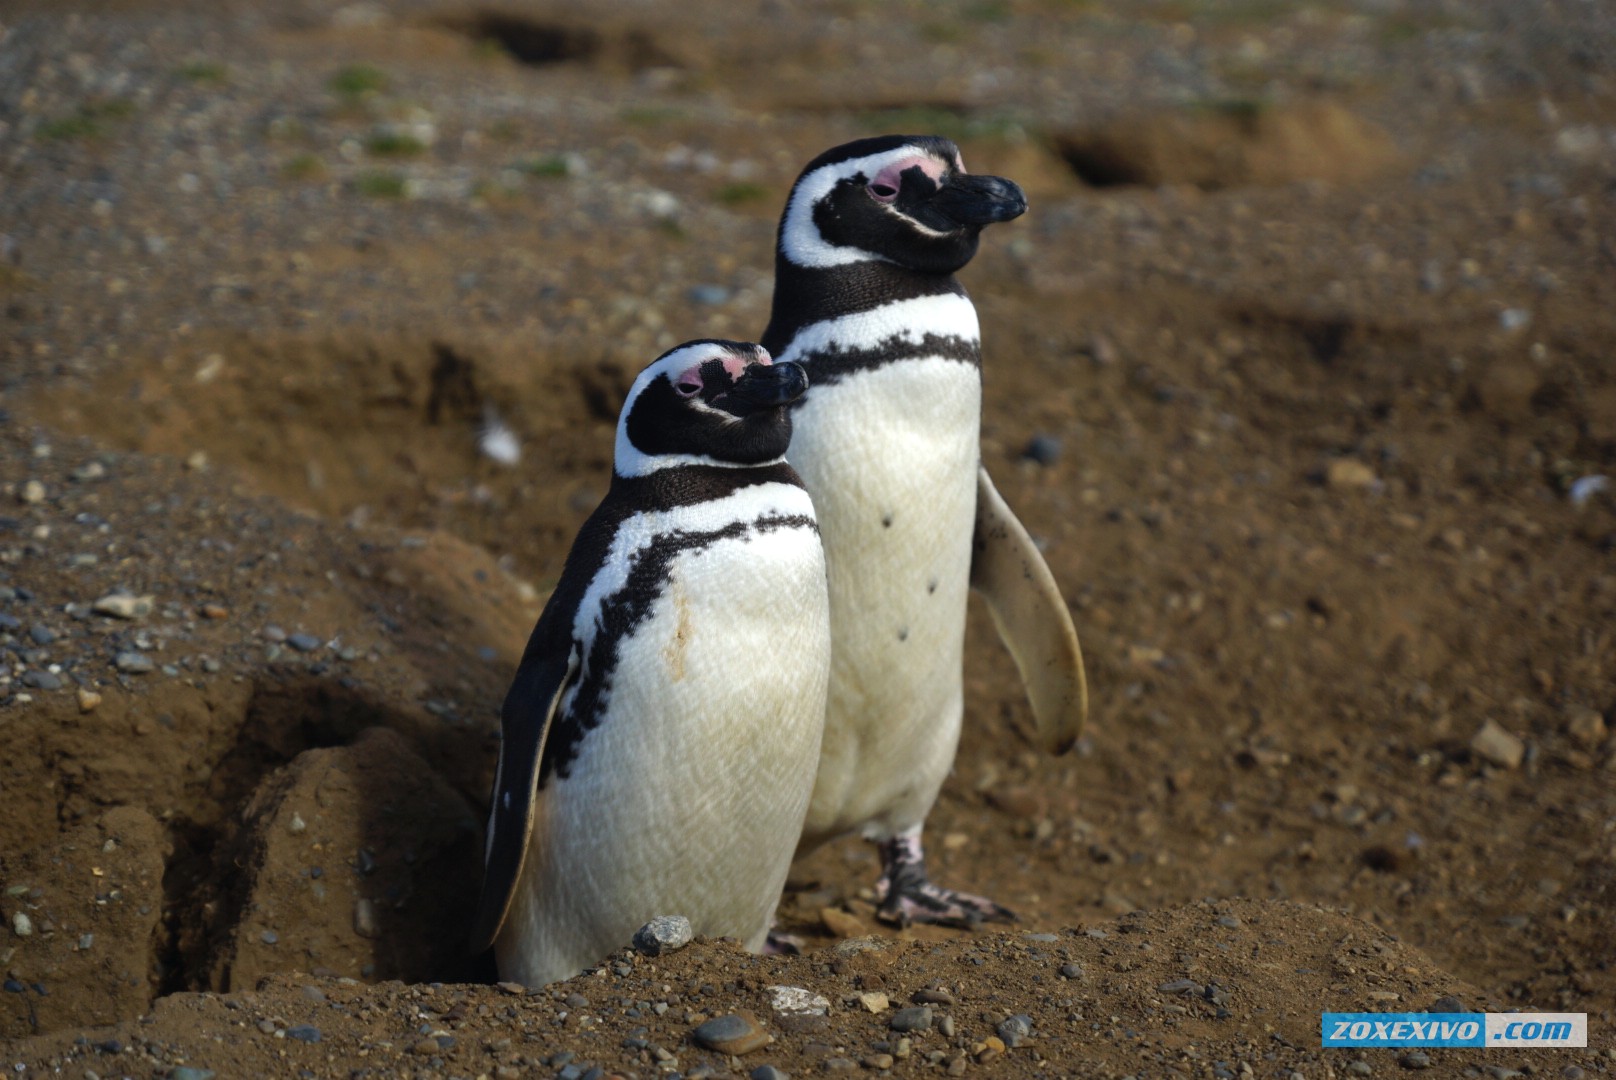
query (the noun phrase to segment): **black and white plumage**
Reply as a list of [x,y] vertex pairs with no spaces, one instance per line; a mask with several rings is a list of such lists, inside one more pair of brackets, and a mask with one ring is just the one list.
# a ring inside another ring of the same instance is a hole
[[763,945],[803,821],[819,752],[829,651],[825,570],[811,501],[785,456],[792,426],[788,407],[808,385],[800,365],[775,363],[756,345],[704,340],[677,346],[636,378],[617,424],[613,484],[574,542],[557,586],[534,630],[502,709],[502,742],[490,810],[481,908],[472,935],[475,950],[493,944],[501,977],[533,986],[567,978],[628,943],[635,930],[658,914],[684,914],[698,934],[736,937],[756,949]]
[[1018,217],[1027,207],[1019,187],[1006,179],[968,174],[955,144],[939,137],[889,136],[862,140],[827,151],[806,166],[792,190],[779,227],[773,311],[762,343],[783,361],[801,362],[814,387],[795,407],[792,459],[814,499],[826,551],[831,603],[832,668],[821,766],[798,854],[854,829],[882,845],[881,916],[891,922],[926,921],[962,925],[1013,916],[991,900],[943,889],[925,878],[921,829],[955,757],[963,709],[962,666],[968,588],[981,588],[1024,677],[1045,745],[1058,754],[1075,742],[1087,708],[1078,639],[1048,567],[980,467],[981,358],[976,311],[954,274],[974,256],[983,227]]

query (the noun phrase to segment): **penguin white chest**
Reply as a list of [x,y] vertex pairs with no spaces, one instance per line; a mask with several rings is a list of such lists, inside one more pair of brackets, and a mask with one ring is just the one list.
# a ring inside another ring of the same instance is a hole
[[[736,937],[759,949],[768,929],[809,799],[823,728],[829,630],[822,549],[812,525],[773,526],[761,521],[743,532],[683,551],[673,558],[646,615],[618,645],[602,716],[584,736],[564,776],[552,776],[540,796],[524,879],[512,906],[516,946],[500,949],[500,971],[533,985],[566,977],[626,943],[636,929],[655,914],[686,914],[699,935]],[[807,494],[793,488],[807,512]]]
[[804,849],[863,823],[879,831],[900,829],[923,818],[952,762],[962,713],[961,671],[976,486],[981,398],[979,370],[971,364],[931,356],[887,364],[813,390],[796,413],[792,459],[815,501],[826,553],[832,624],[832,670],[821,768],[804,835]]

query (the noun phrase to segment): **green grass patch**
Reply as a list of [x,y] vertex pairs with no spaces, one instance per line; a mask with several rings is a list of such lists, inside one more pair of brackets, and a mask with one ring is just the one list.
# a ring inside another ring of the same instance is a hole
[[99,137],[105,133],[107,123],[122,120],[134,114],[135,107],[132,101],[120,98],[85,102],[72,114],[46,121],[37,128],[37,136],[46,140],[67,140]]
[[402,175],[392,172],[367,172],[359,175],[355,180],[356,190],[363,195],[375,198],[400,198],[404,195],[405,181]]
[[389,81],[385,73],[374,66],[361,64],[344,67],[331,77],[327,86],[334,94],[346,99],[355,100],[379,93],[387,88]]
[[365,146],[366,151],[373,156],[386,157],[406,157],[418,155],[426,150],[426,144],[408,133],[391,131],[373,133],[366,141]]
[[682,109],[670,106],[632,106],[624,109],[620,115],[624,123],[645,127],[659,127],[684,119],[687,113]]
[[722,185],[713,194],[714,200],[723,205],[733,207],[759,203],[769,198],[771,191],[765,186],[751,181],[737,181]]
[[208,84],[223,84],[229,82],[229,71],[226,65],[214,61],[196,60],[181,66],[176,72],[177,76],[187,81]]
[[520,171],[530,176],[554,179],[567,178],[571,173],[571,167],[566,156],[559,154],[548,154],[528,159],[519,165]]
[[307,180],[324,176],[327,171],[325,164],[319,157],[311,153],[302,153],[292,158],[283,165],[281,172],[285,178],[295,180]]

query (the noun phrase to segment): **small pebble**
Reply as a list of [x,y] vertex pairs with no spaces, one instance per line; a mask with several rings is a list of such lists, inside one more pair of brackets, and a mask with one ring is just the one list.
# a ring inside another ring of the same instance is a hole
[[126,620],[137,619],[149,614],[154,609],[154,596],[136,596],[126,593],[112,593],[97,599],[92,605],[92,612]]
[[80,713],[88,713],[94,711],[102,702],[102,695],[94,691],[84,688],[79,688],[77,692],[77,700]]
[[772,1009],[783,1015],[824,1015],[829,1012],[830,1002],[826,998],[803,988],[779,985],[769,987]]
[[772,1065],[761,1065],[751,1071],[749,1075],[749,1080],[789,1080],[789,1074]]
[[105,467],[100,461],[91,461],[73,470],[70,475],[73,480],[79,482],[89,482],[104,478],[108,474]]
[[28,937],[32,935],[34,930],[32,920],[27,913],[19,911],[13,914],[12,921],[12,928],[15,935],[19,937]]
[[138,674],[149,673],[155,669],[155,664],[150,658],[137,651],[125,651],[115,654],[114,665],[119,671],[131,674]]
[[271,624],[265,627],[262,631],[262,637],[267,640],[273,643],[278,643],[285,642],[287,638],[286,632],[279,626]]
[[319,1028],[312,1025],[304,1024],[292,1026],[286,1029],[286,1037],[306,1043],[319,1043],[322,1039],[322,1034]]
[[1084,975],[1084,970],[1080,965],[1073,963],[1067,963],[1060,966],[1058,972],[1061,977],[1068,979],[1081,979]]
[[880,1053],[863,1058],[860,1063],[867,1069],[884,1071],[889,1070],[893,1067],[895,1060],[890,1054]]
[[997,1035],[1007,1048],[1014,1048],[1021,1045],[1032,1036],[1032,1022],[1030,1017],[1024,1014],[1019,1014],[1008,1018],[998,1024],[996,1028]]
[[312,652],[320,649],[323,643],[319,637],[306,633],[295,633],[288,637],[286,643],[299,652]]
[[520,996],[525,994],[527,989],[523,984],[512,981],[502,981],[495,984],[498,989],[507,994]]
[[276,1030],[276,1026],[274,1022],[268,1019],[265,1019],[258,1022],[256,1026],[261,1033],[273,1035]]
[[877,1014],[883,1012],[888,1008],[890,1003],[888,995],[878,991],[871,991],[858,994],[858,1000],[861,1006],[869,1012]]
[[899,1010],[893,1014],[889,1021],[889,1026],[893,1031],[904,1032],[927,1031],[933,1026],[933,1011],[927,1006],[916,1006]]
[[952,1015],[945,1014],[936,1021],[936,1025],[939,1032],[946,1038],[953,1038],[956,1033],[956,1026]]
[[21,681],[24,686],[29,688],[49,691],[59,689],[63,686],[60,678],[47,671],[30,669],[22,674]]
[[46,489],[40,481],[32,479],[25,482],[19,492],[19,500],[25,504],[34,505],[43,501],[46,495]]
[[1162,993],[1173,994],[1200,995],[1204,990],[1203,986],[1188,978],[1180,978],[1158,985],[1157,990]]
[[681,915],[665,915],[654,917],[634,934],[632,942],[634,948],[645,956],[653,957],[678,950],[689,944],[693,938],[693,929],[689,919]]
[[53,643],[57,637],[56,633],[49,627],[43,624],[35,624],[29,628],[29,637],[37,645],[44,646]]
[[379,938],[380,931],[374,902],[367,898],[357,898],[354,903],[353,926],[354,931],[358,936],[369,939]]
[[1362,1060],[1358,1060],[1350,1063],[1347,1067],[1347,1071],[1353,1075],[1362,1076],[1368,1076],[1373,1075],[1373,1067],[1366,1061]]
[[262,942],[269,945],[273,945],[278,943],[278,935],[275,931],[266,929],[260,935]]
[[1489,718],[1470,740],[1470,748],[1477,755],[1495,766],[1511,769],[1519,768],[1524,758],[1525,743],[1494,720]]
[[1062,451],[1062,443],[1059,438],[1041,433],[1032,436],[1022,453],[1022,457],[1039,465],[1047,466],[1058,460]]
[[692,1034],[698,1044],[715,1051],[739,1056],[761,1048],[773,1042],[773,1038],[762,1027],[757,1018],[746,1010],[714,1018],[698,1026]]
[[213,1080],[216,1074],[212,1069],[183,1066],[176,1066],[169,1071],[168,1076],[169,1080]]
[[1412,1051],[1401,1055],[1398,1059],[1399,1064],[1408,1069],[1424,1069],[1430,1067],[1432,1063],[1429,1055],[1421,1051]]
[[923,988],[912,994],[912,1000],[917,1004],[930,1004],[951,1005],[955,1004],[955,999],[952,994],[945,990],[934,988]]

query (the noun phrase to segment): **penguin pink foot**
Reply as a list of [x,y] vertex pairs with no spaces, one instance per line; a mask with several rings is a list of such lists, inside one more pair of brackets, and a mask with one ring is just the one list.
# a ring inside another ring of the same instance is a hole
[[973,929],[983,922],[1011,922],[1018,918],[1011,910],[988,898],[949,889],[931,882],[926,873],[920,833],[918,829],[910,833],[901,834],[881,844],[882,874],[876,886],[878,904],[877,918],[900,927],[918,923]]

